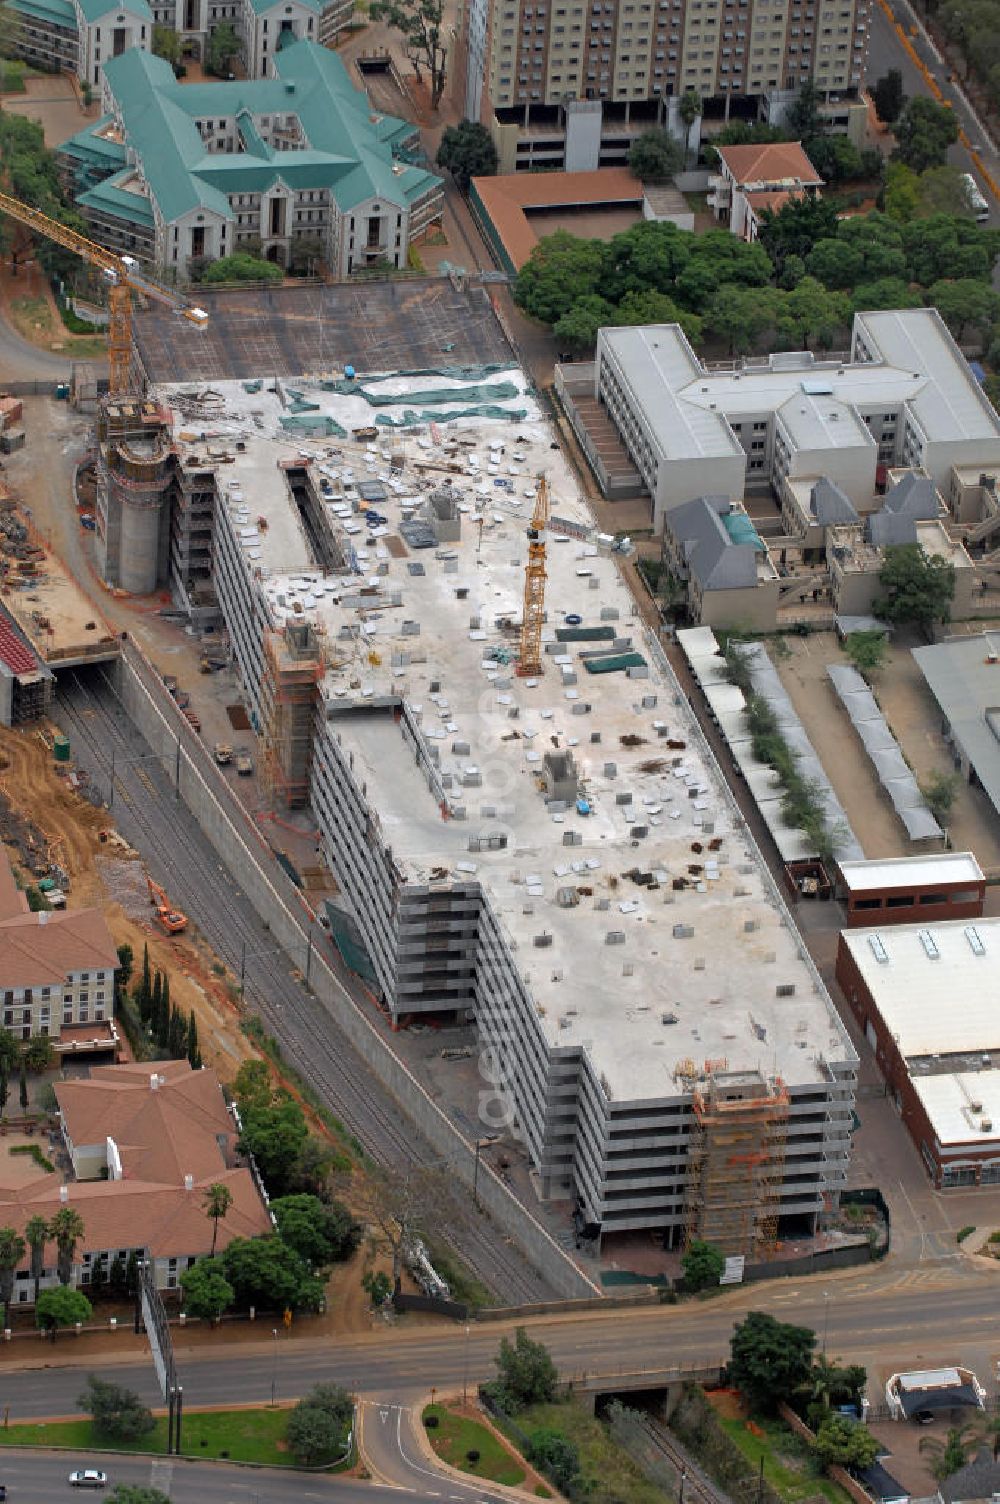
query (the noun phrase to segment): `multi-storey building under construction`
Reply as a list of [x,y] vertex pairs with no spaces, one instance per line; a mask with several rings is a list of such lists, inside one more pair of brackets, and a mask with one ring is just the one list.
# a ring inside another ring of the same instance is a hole
[[777,1233],[783,1187],[790,1102],[781,1079],[765,1077],[759,1070],[732,1072],[723,1069],[709,1073],[706,1080],[694,1090],[692,1100],[693,1122],[688,1158],[688,1212],[687,1237],[707,1241],[727,1254],[765,1255],[772,1250]]

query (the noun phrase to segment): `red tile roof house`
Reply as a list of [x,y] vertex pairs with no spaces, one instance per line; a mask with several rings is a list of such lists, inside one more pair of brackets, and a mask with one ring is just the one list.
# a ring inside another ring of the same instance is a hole
[[[150,1259],[157,1288],[175,1290],[186,1267],[212,1250],[213,1224],[203,1208],[206,1188],[215,1182],[228,1186],[234,1201],[218,1227],[217,1252],[234,1240],[272,1232],[271,1216],[250,1169],[240,1163],[236,1148],[237,1132],[215,1073],[207,1068],[193,1072],[186,1060],[94,1067],[89,1078],[59,1082],[56,1087],[65,1144],[74,1174],[42,1173],[28,1184],[4,1184],[0,1158],[0,1224],[12,1226],[23,1235],[27,1220],[37,1214],[49,1220],[62,1204],[78,1210],[85,1226],[75,1254],[72,1283],[86,1292],[98,1267],[106,1275],[116,1254],[125,1261],[132,1252]],[[35,1293],[27,1266],[17,1272],[13,1303],[29,1305]],[[58,1283],[55,1243],[46,1248],[42,1289]]]
[[761,219],[766,210],[778,211],[790,199],[818,193],[824,184],[799,142],[716,147],[719,160],[718,172],[710,178],[708,203],[717,218],[728,222],[732,233],[747,241],[757,239]]

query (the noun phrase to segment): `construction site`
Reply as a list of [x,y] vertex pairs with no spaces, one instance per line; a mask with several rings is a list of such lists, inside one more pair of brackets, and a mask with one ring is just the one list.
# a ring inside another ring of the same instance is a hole
[[[523,372],[509,361],[461,366],[447,362],[410,370],[157,384],[147,399],[169,417],[178,475],[213,487],[212,587],[257,747],[261,792],[275,811],[309,810],[339,891],[334,937],[347,964],[365,976],[389,1024],[473,1021],[496,1061],[512,1132],[524,1142],[538,1196],[571,1205],[579,1227],[600,1238],[652,1228],[672,1248],[690,1231],[691,1185],[701,1176],[705,1217],[724,1246],[765,1253],[778,1232],[814,1232],[846,1181],[856,1057],[656,641],[645,630],[619,569],[615,540],[599,533]],[[784,1080],[784,1118],[770,1085]],[[641,1124],[647,1148],[628,1150]]]

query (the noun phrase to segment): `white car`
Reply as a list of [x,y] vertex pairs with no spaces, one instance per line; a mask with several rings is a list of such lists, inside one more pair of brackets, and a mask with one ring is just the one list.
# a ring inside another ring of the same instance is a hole
[[95,1469],[84,1469],[71,1472],[68,1479],[70,1485],[74,1487],[105,1489],[108,1485],[108,1478],[105,1472]]

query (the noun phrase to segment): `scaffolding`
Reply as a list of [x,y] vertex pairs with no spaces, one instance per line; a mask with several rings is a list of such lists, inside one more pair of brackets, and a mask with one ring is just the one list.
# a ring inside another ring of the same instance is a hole
[[324,671],[318,639],[309,623],[288,621],[282,631],[266,631],[264,638],[264,669],[261,681],[261,716],[263,751],[261,778],[265,801],[273,808],[295,809],[307,805],[318,685]]
[[727,1254],[763,1258],[775,1252],[789,1115],[789,1098],[781,1078],[766,1078],[759,1072],[707,1071],[705,1080],[694,1089],[692,1107],[694,1120],[687,1175],[687,1240],[698,1239],[709,1242]]

